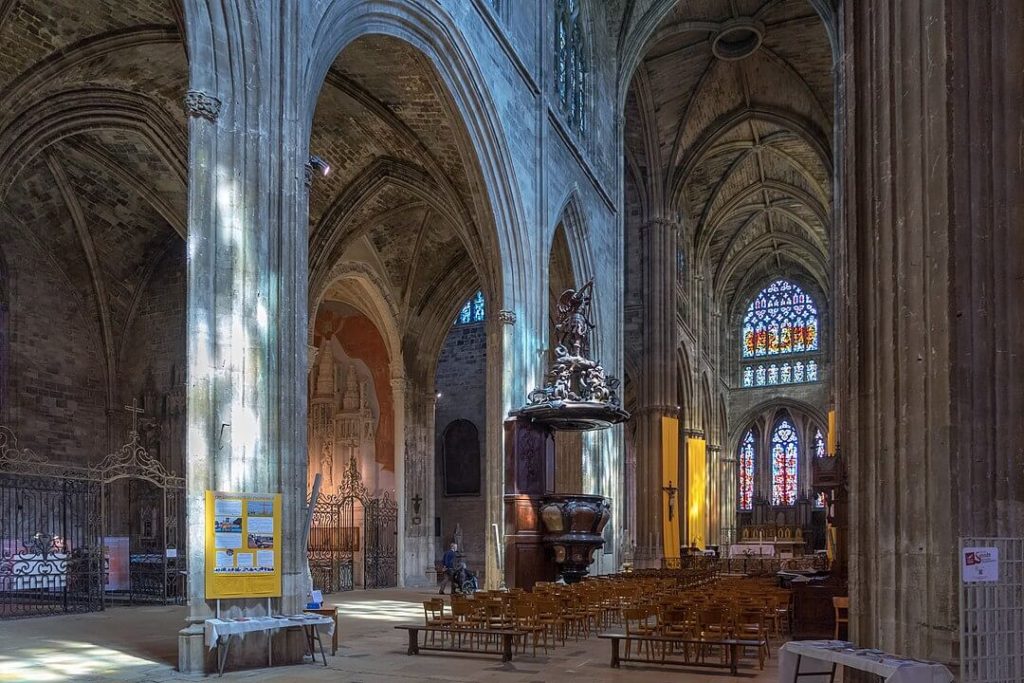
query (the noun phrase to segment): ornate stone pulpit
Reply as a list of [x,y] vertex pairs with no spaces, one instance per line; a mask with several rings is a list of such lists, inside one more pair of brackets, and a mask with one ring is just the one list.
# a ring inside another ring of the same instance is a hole
[[507,585],[528,588],[538,581],[551,581],[560,576],[567,582],[576,582],[586,575],[595,551],[604,544],[602,532],[611,517],[610,500],[600,496],[554,491],[555,461],[554,434],[558,431],[587,431],[606,428],[630,418],[617,396],[618,380],[607,374],[599,362],[589,358],[590,310],[593,283],[589,282],[579,290],[568,289],[559,297],[556,328],[560,335],[545,386],[531,392],[525,405],[513,413],[505,424],[505,576]]

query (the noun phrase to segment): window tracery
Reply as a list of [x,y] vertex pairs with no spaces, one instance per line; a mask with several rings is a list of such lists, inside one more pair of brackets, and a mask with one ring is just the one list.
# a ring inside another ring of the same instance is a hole
[[475,295],[468,300],[460,310],[455,322],[456,325],[463,325],[481,322],[485,319],[485,305],[482,291],[478,291]]
[[581,0],[555,0],[555,48],[556,90],[559,106],[569,127],[582,136],[587,130],[586,98],[587,70],[583,27],[580,9]]
[[792,505],[796,502],[797,492],[797,483],[799,440],[795,429],[787,418],[782,418],[777,423],[771,438],[772,494],[772,505]]
[[[817,308],[812,298],[797,285],[784,279],[778,279],[762,289],[748,307],[741,328],[741,356],[744,360],[803,354],[819,351],[819,318]],[[784,385],[818,381],[818,361],[812,358],[800,358],[778,362],[765,362],[743,365],[741,378],[743,388]]]
[[753,486],[755,461],[755,439],[753,431],[749,429],[739,448],[738,461],[738,510],[747,511],[752,509],[754,490]]

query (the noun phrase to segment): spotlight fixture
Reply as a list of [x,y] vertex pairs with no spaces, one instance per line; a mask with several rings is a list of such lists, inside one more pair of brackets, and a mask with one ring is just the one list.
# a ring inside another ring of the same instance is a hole
[[436,394],[436,398],[438,399],[442,398],[442,394],[441,392],[437,392]]
[[330,164],[323,158],[317,155],[311,155],[309,158],[309,163],[312,168],[320,172],[323,176],[327,176],[331,170]]

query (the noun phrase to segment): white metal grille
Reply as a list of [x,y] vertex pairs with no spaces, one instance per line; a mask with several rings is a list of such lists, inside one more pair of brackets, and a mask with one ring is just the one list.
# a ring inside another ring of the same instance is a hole
[[964,582],[961,569],[960,596],[961,680],[965,683],[1021,683],[1024,679],[1024,538],[989,538],[961,537],[961,568],[964,548],[983,547],[997,548],[999,555],[998,580],[991,582]]

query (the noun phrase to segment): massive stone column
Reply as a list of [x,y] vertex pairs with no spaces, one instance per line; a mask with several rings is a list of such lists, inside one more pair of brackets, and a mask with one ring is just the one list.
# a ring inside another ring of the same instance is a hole
[[[273,600],[272,611],[296,612],[304,605],[307,588],[305,550],[302,546],[306,491],[307,309],[307,198],[305,185],[306,137],[298,112],[296,16],[237,3],[186,0],[191,88],[185,98],[190,141],[187,258],[187,506],[189,561],[189,625],[179,636],[179,667],[183,672],[200,673],[211,663],[202,635],[202,621],[214,613],[214,602],[205,600],[204,549],[205,535],[204,494],[206,490],[281,493],[283,502],[282,567],[282,598]],[[254,637],[235,650],[231,661],[266,662],[266,639]],[[267,600],[222,600],[221,613],[258,615],[266,612]],[[275,636],[275,657],[278,662],[297,661],[302,651],[300,638]]]
[[426,571],[434,566],[435,556],[434,537],[435,495],[434,442],[436,397],[432,388],[427,388],[422,384],[407,384],[402,392],[405,403],[403,477],[399,509],[399,528],[403,530],[403,542],[400,546],[400,551],[403,555],[402,582],[403,586],[426,586],[430,584],[430,578]]
[[956,664],[959,657],[957,538],[964,536],[1019,536],[1024,528],[1024,472],[1021,468],[1020,424],[1024,424],[1024,306],[1024,181],[1021,146],[1024,135],[1024,4],[1013,2],[888,2],[865,0],[845,3],[839,148],[844,150],[841,223],[836,242],[837,361],[836,376],[840,448],[850,463],[850,587],[852,636],[862,644]]
[[677,333],[676,258],[678,225],[665,219],[652,219],[641,228],[643,327],[643,352],[640,376],[637,383],[638,407],[635,416],[637,433],[636,494],[636,526],[635,531],[637,566],[657,566],[662,555],[662,498],[661,417],[677,415],[677,365],[676,361]]

